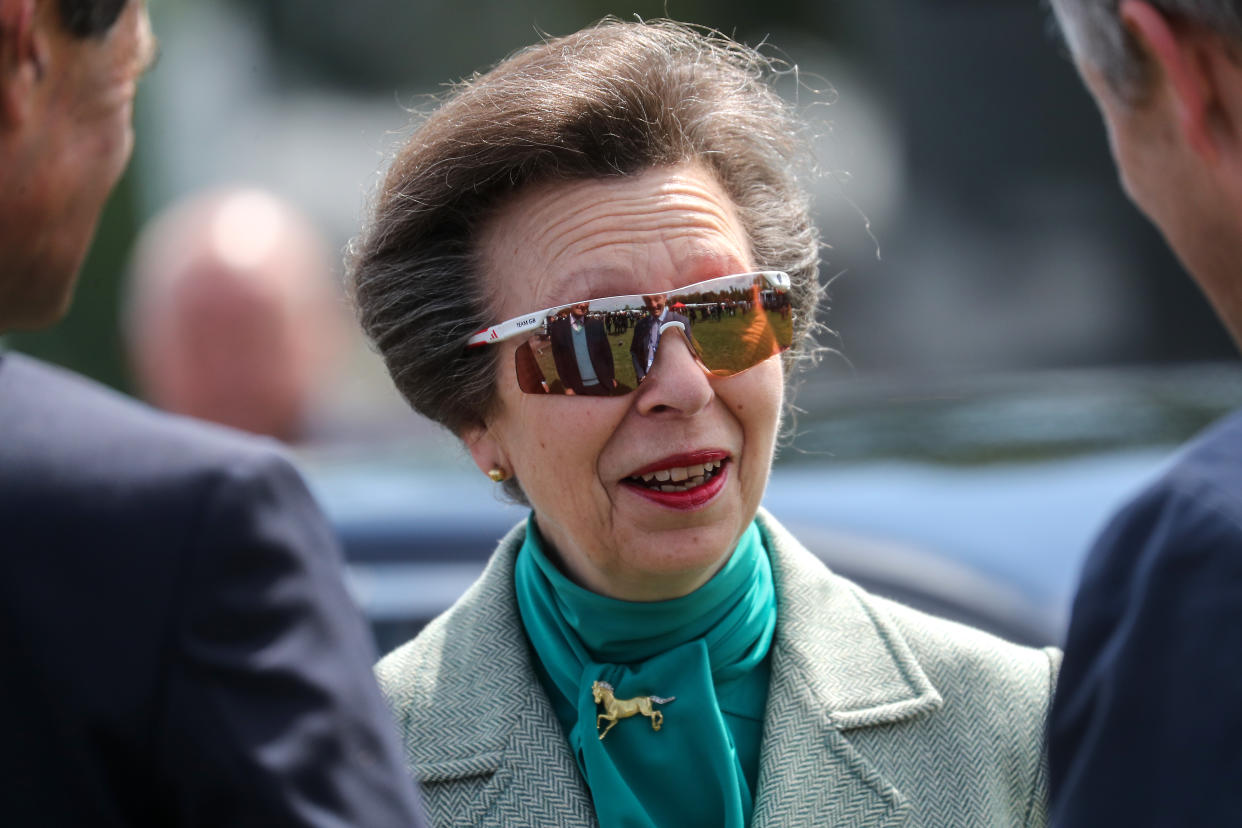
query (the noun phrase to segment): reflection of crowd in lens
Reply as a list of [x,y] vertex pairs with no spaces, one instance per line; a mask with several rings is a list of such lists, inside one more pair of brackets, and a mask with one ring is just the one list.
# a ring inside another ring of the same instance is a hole
[[684,303],[677,302],[672,309],[667,306],[667,294],[643,295],[643,300],[647,313],[636,324],[630,347],[635,373],[639,383],[645,378],[653,363],[662,329],[668,324],[679,323],[688,336],[690,320],[678,309],[685,309]]
[[790,320],[791,308],[788,294],[783,291],[766,291],[761,294],[761,300],[765,310],[778,312],[782,320]]
[[598,314],[589,314],[589,303],[582,302],[574,305],[548,321],[546,326],[557,373],[567,392],[578,395],[607,396],[613,393],[616,383],[613,359],[604,325]]
[[604,314],[605,320],[605,326],[608,334],[613,335],[621,334],[627,332],[631,325],[632,320],[638,317],[638,313],[630,311],[618,311]]
[[[689,338],[692,326],[699,322],[719,322],[749,315],[756,307],[779,313],[782,320],[789,321],[791,309],[788,293],[778,290],[762,290],[756,284],[746,288],[673,295],[671,305],[668,294],[643,295],[643,309],[628,307],[619,310],[591,311],[589,301],[563,307],[545,320],[542,331],[517,350],[516,359],[520,387],[528,393],[564,393],[574,395],[609,396],[628,392],[632,387],[617,377],[613,349],[629,351],[636,381],[641,382],[651,369],[662,333],[670,322],[679,324]],[[608,338],[632,332],[628,343],[620,338],[610,342]],[[757,330],[741,334],[743,340],[756,339]]]
[[[692,326],[704,322],[720,323],[726,319],[747,318],[744,328],[736,333],[744,351],[708,359],[705,367],[714,373],[732,374],[741,352],[770,354],[782,351],[784,338],[773,332],[767,314],[753,314],[756,309],[778,313],[785,324],[791,320],[791,305],[785,290],[765,289],[758,279],[747,286],[728,289],[642,295],[640,308],[635,298],[625,297],[625,307],[616,308],[616,300],[599,300],[597,304],[613,303],[609,309],[592,310],[590,301],[560,307],[546,317],[540,329],[516,350],[515,359],[519,384],[524,392],[595,396],[615,396],[627,393],[650,372],[662,335],[673,326],[682,329],[699,359],[697,340],[691,336]],[[617,362],[627,350],[630,356],[629,365]]]

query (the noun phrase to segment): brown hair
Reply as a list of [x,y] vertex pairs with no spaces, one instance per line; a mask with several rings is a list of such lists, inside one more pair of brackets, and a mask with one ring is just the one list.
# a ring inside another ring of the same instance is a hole
[[717,33],[667,21],[630,23],[609,19],[574,34],[529,47],[484,73],[461,83],[417,129],[393,161],[377,199],[371,221],[351,248],[350,281],[362,324],[380,352],[397,387],[414,409],[456,432],[484,425],[493,403],[498,353],[495,348],[464,349],[468,336],[492,323],[477,248],[479,230],[499,203],[525,186],[550,181],[632,175],[654,167],[697,161],[712,170],[737,207],[759,267],[786,270],[792,277],[791,301],[796,313],[795,339],[809,355],[818,295],[818,236],[798,174],[811,168],[810,142],[804,125],[770,86],[776,69],[770,59]]

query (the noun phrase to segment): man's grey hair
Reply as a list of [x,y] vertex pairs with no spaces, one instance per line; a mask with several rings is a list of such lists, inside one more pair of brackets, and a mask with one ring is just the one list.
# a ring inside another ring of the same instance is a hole
[[[1100,72],[1116,93],[1124,100],[1131,102],[1140,100],[1148,87],[1149,67],[1138,45],[1122,24],[1119,12],[1121,0],[1050,0],[1073,53],[1083,59]],[[1198,24],[1242,43],[1242,0],[1146,0],[1155,8],[1173,20]]]
[[667,21],[623,22],[609,19],[579,32],[532,46],[462,84],[415,130],[390,167],[364,232],[351,244],[349,278],[362,325],[382,355],[396,386],[413,408],[457,433],[485,425],[495,400],[499,348],[465,349],[467,337],[495,322],[480,259],[478,235],[500,206],[525,187],[550,182],[635,175],[653,168],[698,161],[713,173],[736,205],[758,267],[785,270],[792,276],[791,303],[795,311],[795,338],[809,354],[818,296],[819,240],[799,174],[813,169],[809,131],[770,85],[777,69],[768,58],[719,34]]

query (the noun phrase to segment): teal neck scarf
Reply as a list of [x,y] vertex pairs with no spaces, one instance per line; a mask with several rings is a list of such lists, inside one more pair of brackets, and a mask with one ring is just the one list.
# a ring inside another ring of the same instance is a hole
[[[744,828],[751,815],[768,675],[768,654],[776,621],[776,601],[769,559],[757,526],[752,522],[722,570],[695,592],[674,600],[643,603],[606,598],[574,584],[546,557],[532,516],[514,569],[519,612],[537,656],[540,673],[592,795],[601,828],[658,828],[698,826]],[[598,681],[608,683],[616,700],[638,702],[636,715],[611,719],[607,698],[598,703],[592,691]]]

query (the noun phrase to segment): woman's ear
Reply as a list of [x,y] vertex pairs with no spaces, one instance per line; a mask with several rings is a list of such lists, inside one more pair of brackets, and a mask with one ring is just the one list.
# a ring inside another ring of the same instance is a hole
[[481,425],[468,427],[460,434],[478,469],[496,480],[494,473],[498,471],[504,474],[502,479],[512,476],[513,472],[502,446],[489,426]]
[[1175,107],[1178,129],[1184,141],[1204,160],[1211,164],[1218,162],[1221,148],[1219,128],[1223,112],[1222,81],[1213,52],[1226,48],[1220,38],[1211,31],[1175,22],[1144,0],[1123,0],[1119,8],[1121,22],[1145,52],[1155,71],[1149,82],[1159,87]]

